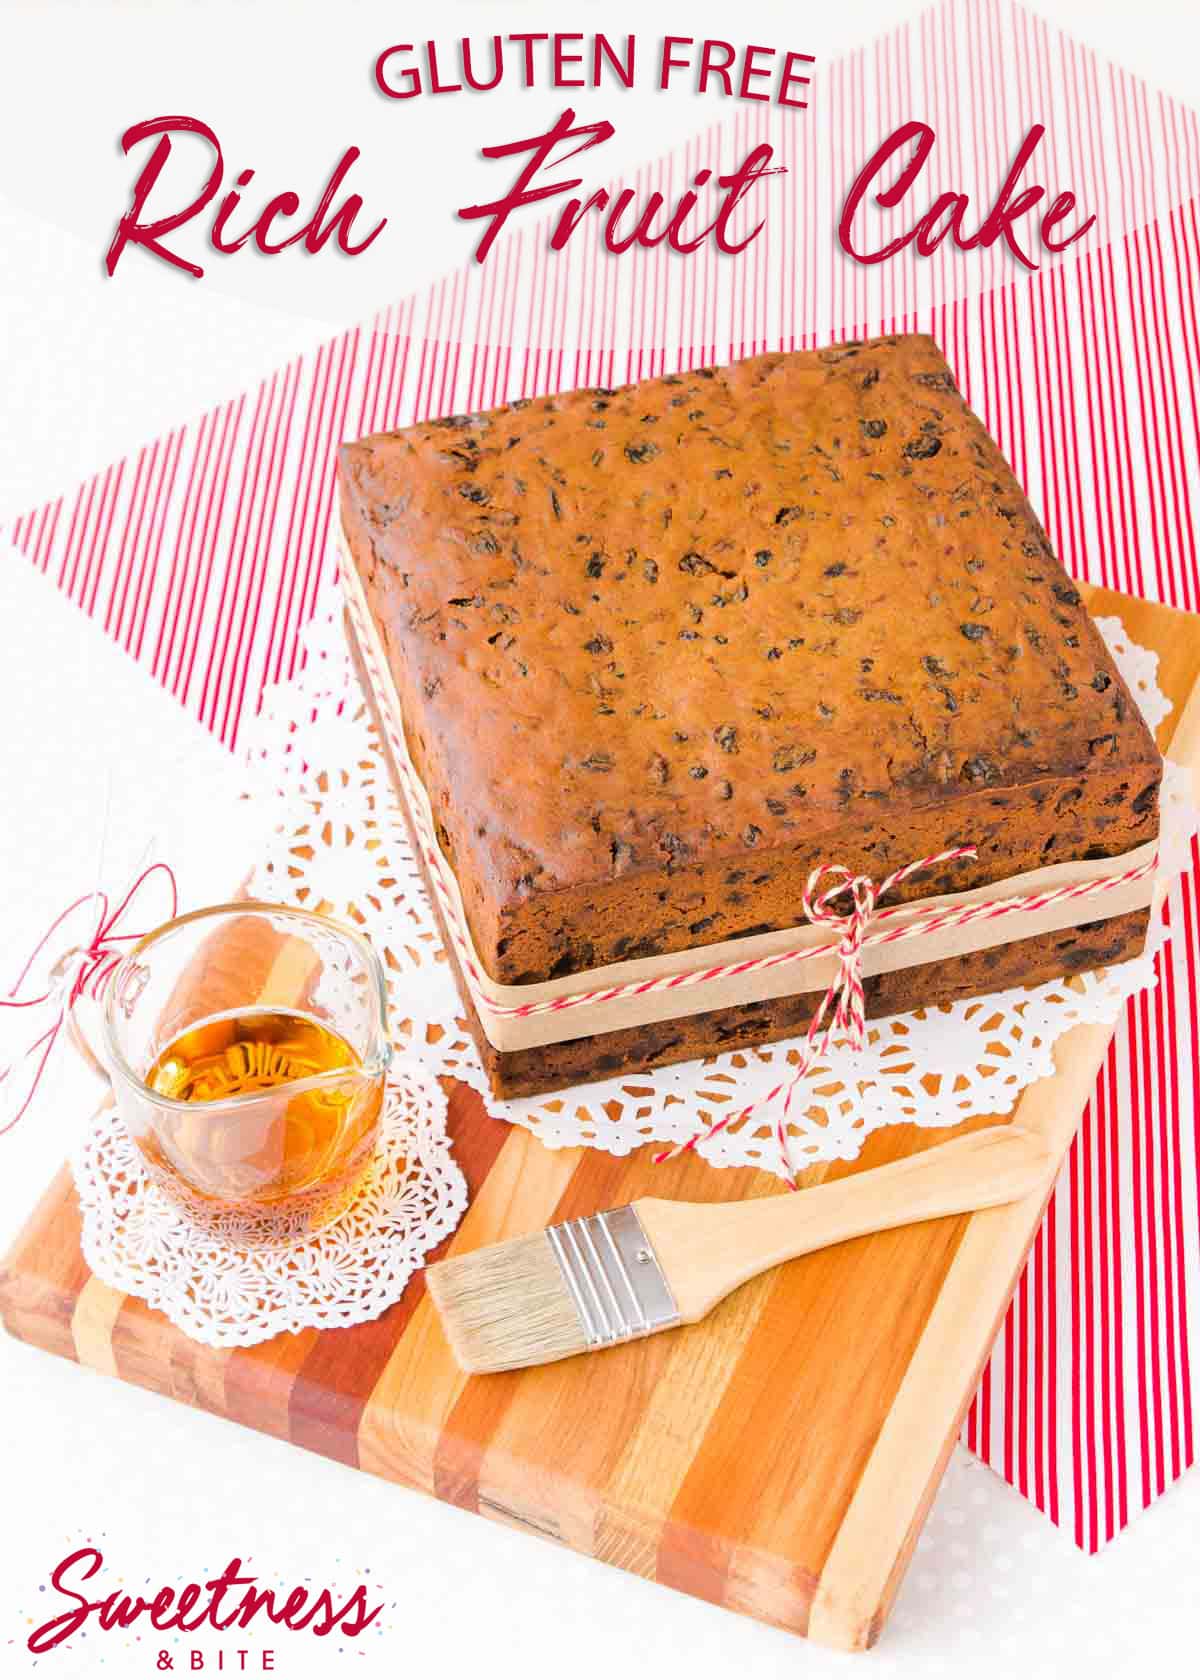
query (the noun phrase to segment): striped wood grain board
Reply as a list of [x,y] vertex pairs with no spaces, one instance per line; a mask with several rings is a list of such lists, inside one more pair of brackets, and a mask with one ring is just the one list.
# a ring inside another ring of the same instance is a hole
[[[841,1648],[864,1649],[878,1637],[1042,1213],[1044,1193],[1002,1209],[862,1238],[747,1284],[702,1325],[539,1370],[466,1380],[452,1362],[419,1274],[381,1319],[349,1330],[281,1336],[255,1349],[217,1352],[190,1341],[157,1313],[94,1280],[80,1257],[78,1204],[66,1169],[53,1180],[0,1271],[0,1313],[9,1332],[40,1347],[523,1529],[705,1599]],[[621,1160],[592,1151],[545,1151],[526,1131],[491,1120],[471,1089],[451,1086],[449,1123],[472,1196],[468,1214],[445,1251],[456,1252],[650,1193],[702,1200],[780,1193],[778,1181],[750,1170],[716,1172],[692,1156],[655,1169],[646,1150]],[[1176,706],[1159,734],[1174,756],[1200,766],[1200,618],[1090,590],[1093,611],[1120,611],[1132,636],[1161,653],[1160,682]],[[1059,1040],[1056,1075],[1025,1092],[1016,1116],[1051,1141],[1056,1162],[1066,1153],[1107,1048],[1109,1029],[1083,1025]],[[815,1169],[809,1178],[836,1177],[906,1155],[941,1138],[903,1125],[871,1136],[859,1161]]]

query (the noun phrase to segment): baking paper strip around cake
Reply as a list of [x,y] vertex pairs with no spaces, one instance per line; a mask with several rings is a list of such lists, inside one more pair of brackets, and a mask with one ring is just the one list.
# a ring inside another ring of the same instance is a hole
[[[454,938],[461,944],[463,977],[487,1040],[498,1051],[511,1052],[826,988],[834,976],[838,961],[833,953],[750,973],[727,975],[682,988],[577,1004],[566,1010],[519,1016],[499,1012],[570,996],[829,944],[830,929],[806,924],[663,955],[621,962],[543,982],[513,986],[489,980],[486,994],[472,972],[487,973],[475,948],[454,873],[444,862],[439,874],[449,896]],[[996,919],[941,929],[911,940],[865,948],[861,956],[864,977],[927,964],[1078,926],[1080,921],[1107,920],[1151,905],[1157,877],[1150,872],[1081,904],[1068,899],[1039,910],[1015,911]],[[387,735],[387,747],[406,773],[414,796],[405,800],[422,846],[439,856],[432,807],[408,753],[401,706],[389,666],[339,523],[336,537],[343,590]],[[1133,871],[1152,862],[1158,848],[1155,840],[1117,857],[1064,863],[1029,871],[956,895],[943,895],[907,903],[892,923],[1001,898],[1030,896]]]

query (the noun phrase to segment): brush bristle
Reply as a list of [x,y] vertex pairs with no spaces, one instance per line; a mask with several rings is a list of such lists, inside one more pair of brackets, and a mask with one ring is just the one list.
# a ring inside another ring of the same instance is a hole
[[457,1362],[466,1372],[479,1373],[517,1369],[558,1360],[584,1351],[588,1344],[577,1310],[545,1230],[436,1263],[427,1269],[426,1280]]

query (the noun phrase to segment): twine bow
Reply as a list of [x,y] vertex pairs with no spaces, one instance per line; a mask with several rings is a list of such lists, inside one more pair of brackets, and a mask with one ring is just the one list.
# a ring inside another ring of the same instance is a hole
[[[793,1191],[798,1188],[790,1144],[788,1118],[796,1087],[804,1076],[827,1055],[834,1033],[846,1033],[852,1051],[862,1051],[865,1034],[865,1000],[862,979],[862,951],[876,918],[878,901],[908,877],[942,863],[977,856],[976,848],[966,845],[917,860],[893,872],[877,883],[865,875],[856,875],[841,865],[819,865],[810,873],[801,899],[807,921],[841,931],[835,952],[837,963],[835,974],[810,1020],[803,1045],[789,1075],[762,1098],[694,1134],[689,1140],[653,1157],[657,1165],[695,1148],[699,1141],[743,1122],[756,1110],[783,1099],[775,1124],[775,1134],[786,1181]],[[850,910],[837,910],[833,901],[849,894]],[[827,876],[833,883],[818,890]]]
[[[147,881],[161,871],[169,881],[171,901],[169,920],[178,913],[178,890],[175,875],[168,865],[158,861],[143,870],[114,908],[107,894],[99,890],[78,897],[57,916],[35,946],[6,997],[0,999],[0,1009],[48,1009],[52,1017],[49,1024],[16,1059],[0,1069],[0,1095],[4,1094],[11,1077],[24,1067],[32,1067],[29,1086],[17,1109],[0,1127],[0,1137],[13,1128],[28,1111],[64,1025],[78,1000],[86,994],[98,1000],[123,954],[120,946],[143,939],[145,932],[118,932],[118,927]],[[85,941],[69,948],[53,966],[50,985],[33,996],[19,996],[37,962],[56,933],[84,906],[95,906],[95,918]]]

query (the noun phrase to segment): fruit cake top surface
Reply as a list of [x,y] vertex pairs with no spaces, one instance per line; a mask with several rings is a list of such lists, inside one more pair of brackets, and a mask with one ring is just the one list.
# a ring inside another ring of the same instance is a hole
[[339,471],[347,536],[401,693],[413,753],[449,836],[454,864],[504,896],[609,881],[615,876],[810,842],[887,807],[888,819],[967,795],[1158,761],[1147,728],[1003,455],[966,404],[935,341],[915,335],[752,359],[613,389],[583,389],[368,437],[342,448]]

